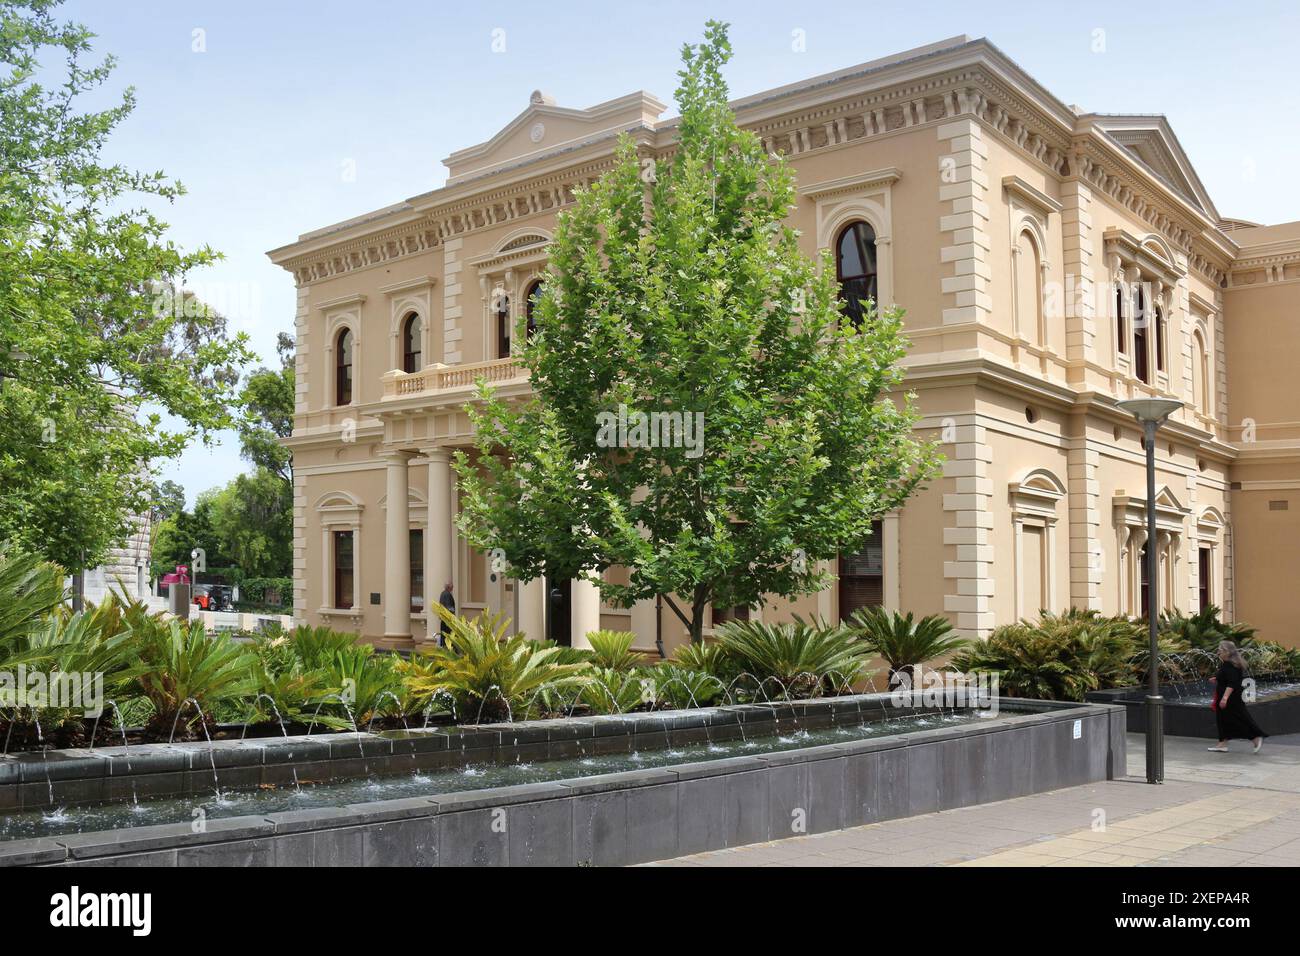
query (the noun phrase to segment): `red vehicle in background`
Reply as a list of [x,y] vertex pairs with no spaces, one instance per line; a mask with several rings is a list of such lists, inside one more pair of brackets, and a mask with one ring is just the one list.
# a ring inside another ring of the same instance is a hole
[[203,611],[218,611],[232,609],[232,590],[229,586],[221,585],[195,585],[192,603]]

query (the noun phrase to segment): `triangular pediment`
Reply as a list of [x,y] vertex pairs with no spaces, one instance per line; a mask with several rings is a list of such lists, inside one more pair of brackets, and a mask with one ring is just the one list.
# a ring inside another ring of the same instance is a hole
[[516,163],[573,147],[584,142],[610,136],[642,126],[652,127],[667,106],[646,92],[641,91],[584,109],[561,107],[550,96],[535,90],[527,107],[489,140],[453,153],[443,161],[449,171],[449,185],[468,178],[502,170]]
[[1219,215],[1164,115],[1104,115],[1096,118],[1096,124],[1138,161],[1183,198],[1208,216],[1217,219]]

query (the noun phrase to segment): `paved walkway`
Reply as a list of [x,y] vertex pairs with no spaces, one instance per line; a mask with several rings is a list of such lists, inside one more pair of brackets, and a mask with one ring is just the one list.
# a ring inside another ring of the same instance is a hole
[[1166,740],[1166,784],[1146,785],[1143,739],[1128,735],[1128,778],[850,829],[689,856],[652,865],[729,866],[1300,866],[1300,737],[1271,738],[1260,755],[1252,755],[1246,742],[1233,742],[1231,754],[1207,753],[1208,741],[1172,737]]

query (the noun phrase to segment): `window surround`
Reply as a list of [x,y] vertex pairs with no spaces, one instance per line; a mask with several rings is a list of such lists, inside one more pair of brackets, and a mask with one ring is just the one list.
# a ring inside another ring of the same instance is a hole
[[[334,489],[318,497],[314,507],[320,524],[322,549],[322,605],[316,612],[324,617],[342,618],[359,631],[363,623],[366,593],[362,585],[364,565],[362,558],[361,518],[364,506],[360,498],[348,492]],[[337,531],[351,531],[353,536],[353,581],[354,599],[353,608],[333,608],[334,556],[332,534]]]
[[884,310],[895,305],[892,247],[892,185],[900,179],[902,174],[897,168],[891,167],[814,184],[799,189],[799,198],[811,200],[815,206],[817,247],[836,253],[835,244],[844,228],[856,220],[865,221],[874,230],[877,256],[877,309]]
[[501,294],[508,296],[511,327],[511,356],[518,355],[523,343],[514,331],[525,316],[523,295],[533,282],[543,278],[549,257],[549,246],[554,236],[547,230],[530,225],[517,230],[506,236],[494,252],[468,259],[466,264],[477,270],[482,306],[483,357],[486,362],[498,359],[497,305]]
[[[365,295],[356,294],[336,298],[322,302],[317,308],[324,314],[325,343],[324,354],[327,386],[322,407],[326,409],[344,407],[352,408],[360,404],[362,340],[362,307],[367,299]],[[336,401],[337,389],[335,352],[340,333],[345,329],[352,332],[352,402],[346,406],[339,406]]]
[[[1126,305],[1124,340],[1121,344],[1114,314],[1110,316],[1113,342],[1112,355],[1114,367],[1126,377],[1135,379],[1138,366],[1136,353],[1137,325],[1137,290],[1143,286],[1147,380],[1141,384],[1152,390],[1171,394],[1170,353],[1172,323],[1177,297],[1174,293],[1186,274],[1183,257],[1179,256],[1164,237],[1154,233],[1141,238],[1121,229],[1110,229],[1103,234],[1112,292],[1121,291]],[[1158,333],[1154,325],[1158,319],[1163,329]],[[1108,301],[1113,305],[1116,296],[1111,296]],[[1163,346],[1163,352],[1157,355],[1157,348]]]
[[[1139,608],[1142,570],[1140,556],[1147,539],[1146,499],[1127,495],[1121,492],[1113,497],[1112,506],[1121,574],[1116,575],[1118,590],[1118,606],[1122,612],[1137,617],[1145,615],[1145,608]],[[1161,486],[1156,493],[1156,520],[1160,595],[1163,608],[1172,608],[1176,603],[1178,572],[1182,557],[1181,545],[1186,536],[1185,522],[1191,512],[1182,506],[1167,486]]]
[[1008,490],[1014,533],[1013,564],[1013,592],[1015,596],[1015,618],[1018,620],[1041,608],[1026,608],[1022,584],[1026,576],[1023,541],[1025,527],[1043,528],[1044,541],[1040,579],[1045,595],[1044,606],[1051,610],[1057,609],[1056,564],[1055,550],[1056,546],[1057,503],[1066,498],[1066,486],[1050,471],[1043,468],[1029,470],[1019,481],[1010,483]]
[[1210,565],[1211,579],[1208,587],[1211,603],[1224,592],[1216,571],[1218,562],[1221,534],[1226,526],[1226,520],[1220,510],[1208,505],[1197,518],[1193,546],[1198,558],[1196,565],[1198,578],[1193,584],[1192,593],[1197,596],[1199,604],[1199,550],[1203,548],[1210,550]]
[[421,348],[422,364],[426,367],[432,363],[428,360],[434,355],[434,338],[432,304],[432,293],[437,281],[434,276],[425,275],[380,287],[379,291],[388,298],[390,313],[390,369],[402,370],[404,359],[404,335],[406,318],[414,312],[422,321],[421,336]]

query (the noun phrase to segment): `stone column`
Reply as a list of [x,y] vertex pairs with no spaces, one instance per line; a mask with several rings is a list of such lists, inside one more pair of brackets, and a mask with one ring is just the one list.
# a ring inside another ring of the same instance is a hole
[[385,550],[384,637],[389,640],[398,639],[407,640],[411,639],[410,616],[409,503],[408,468],[409,452],[393,451],[384,455],[387,465],[387,494]]
[[600,630],[600,596],[598,587],[592,582],[581,578],[573,578],[571,585],[571,645],[576,648],[586,648],[590,646],[586,636],[588,632]]
[[522,633],[531,640],[541,640],[546,637],[545,630],[546,587],[544,576],[540,576],[530,581],[516,581],[518,608],[518,616],[515,624],[517,633]]
[[[453,545],[455,534],[451,492],[450,452],[442,448],[431,448],[424,451],[428,464],[428,527],[426,531],[426,547],[425,600],[430,622],[429,633],[431,637],[438,633],[437,615],[433,608],[446,582],[453,579]],[[457,595],[458,605],[462,597]]]

